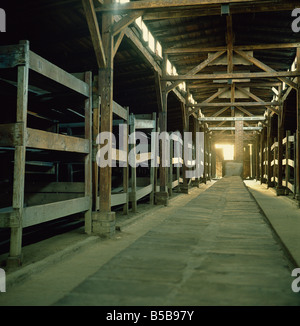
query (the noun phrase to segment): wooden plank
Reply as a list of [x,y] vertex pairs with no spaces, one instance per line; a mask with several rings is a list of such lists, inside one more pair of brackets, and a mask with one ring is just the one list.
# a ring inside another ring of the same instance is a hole
[[111,204],[112,208],[114,206],[125,204],[127,201],[127,193],[121,193],[119,194],[112,194],[111,197]]
[[24,208],[23,227],[27,227],[49,221],[66,216],[72,215],[77,213],[82,212],[89,210],[90,206],[90,197],[80,197],[82,198],[77,198],[69,200],[52,203]]
[[0,146],[18,146],[25,145],[24,143],[23,145],[24,139],[24,124],[22,123],[13,123],[9,124],[0,124]]
[[153,185],[151,184],[141,189],[137,189],[136,194],[136,200],[138,200],[142,198],[151,193],[153,189]]
[[114,11],[119,13],[130,10],[134,10],[147,9],[148,12],[151,9],[167,8],[171,8],[178,7],[176,8],[184,7],[188,7],[218,4],[233,3],[237,2],[239,3],[256,2],[253,0],[150,0],[152,1],[146,0],[137,1],[119,4],[105,4],[97,8],[97,11],[105,12],[110,11]]
[[156,123],[154,122],[156,121],[150,120],[142,120],[136,119],[135,124],[136,129],[151,129],[155,128]]
[[172,75],[167,75],[162,77],[162,81],[186,81],[209,80],[215,80],[238,79],[245,79],[266,78],[270,78],[293,77],[300,76],[300,72],[294,71],[282,71],[280,72],[261,72],[239,73],[238,72],[232,73],[209,74],[186,75],[180,75],[176,76]]
[[113,113],[115,114],[126,121],[127,121],[128,117],[127,110],[125,109],[116,102],[114,100],[113,105]]
[[[295,42],[297,43],[285,43],[265,44],[243,45],[233,45],[233,50],[240,50],[245,51],[256,50],[277,49],[284,49],[295,48],[300,47],[300,43]],[[173,48],[171,48],[165,49],[165,53],[168,54],[184,54],[191,53],[212,52],[226,50],[226,46],[210,47],[205,47],[195,46],[195,47]]]
[[210,103],[203,103],[205,102],[194,104],[190,103],[187,105],[201,108],[209,108],[230,106],[239,107],[250,107],[269,106],[278,106],[279,104],[279,102],[274,102],[276,101],[272,102],[234,102]]
[[[220,16],[220,7],[203,6],[200,8],[190,8],[186,9],[182,8],[179,10],[175,8],[171,10],[163,9],[150,11],[145,13],[143,17],[143,21],[152,20],[172,19],[185,18],[195,17],[212,16]],[[261,12],[289,11],[291,11],[295,8],[299,7],[299,4],[295,0],[291,0],[288,2],[282,2],[276,3],[272,1],[270,2],[258,2],[254,4],[234,5],[230,5],[230,13],[231,15]]]
[[27,137],[26,146],[28,147],[42,149],[50,150],[63,151],[88,154],[90,150],[89,145],[89,140],[70,136],[63,135],[35,129],[27,128]]
[[82,2],[90,33],[94,49],[96,56],[98,67],[105,67],[106,65],[106,60],[102,41],[97,18],[95,11],[93,0],[82,0]]
[[86,83],[80,80],[71,74],[56,66],[40,56],[29,50],[29,68],[49,78],[54,81],[71,89],[89,98],[89,85]]

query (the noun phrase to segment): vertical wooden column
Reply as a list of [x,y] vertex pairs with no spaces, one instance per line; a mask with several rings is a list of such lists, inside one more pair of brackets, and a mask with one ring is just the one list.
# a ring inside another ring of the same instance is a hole
[[89,154],[85,156],[85,196],[89,196],[90,200],[89,210],[85,212],[85,231],[88,235],[92,233],[92,73],[88,71],[85,75],[85,81],[89,86],[90,91],[89,98],[85,100],[85,137],[89,142]]
[[131,163],[131,194],[130,192],[132,206],[132,210],[133,212],[137,212],[137,201],[136,192],[137,188],[136,179],[136,148],[135,143],[136,145],[135,133],[136,129],[135,124],[135,118],[133,114],[131,114],[130,117],[130,134],[132,135],[130,151],[133,151],[133,157]]
[[263,128],[260,135],[260,183],[262,184],[264,180],[264,164],[263,166],[264,161],[264,157],[263,153],[264,147],[264,129],[266,128]]
[[173,163],[172,163],[174,155],[174,140],[170,139],[170,165],[169,169],[168,184],[168,192],[170,197],[171,197],[173,192],[172,188],[173,178]]
[[290,180],[290,171],[289,160],[291,155],[290,146],[289,135],[290,137],[290,132],[288,129],[286,132],[286,148],[285,146],[286,158],[285,175],[285,180],[286,182],[285,187],[286,185],[285,194],[288,195],[290,191],[288,187],[288,184]]
[[[112,133],[113,111],[113,49],[114,41],[112,33],[110,32],[113,21],[113,15],[110,13],[103,13],[102,18],[102,39],[104,51],[106,59],[106,67],[100,68],[99,71],[99,91],[101,99],[101,124],[100,126],[101,132],[108,132]],[[111,211],[111,182],[112,168],[110,163],[107,167],[100,168],[99,207],[100,211],[94,223],[94,232],[105,238],[113,236],[115,232],[115,213]],[[111,4],[112,0],[104,0],[104,4]],[[113,160],[110,156],[107,160]]]
[[267,128],[267,154],[266,152],[267,158],[267,187],[271,187],[272,186],[271,175],[271,144],[272,146],[271,139],[271,119],[270,110],[268,110],[268,115],[267,119],[268,123]]
[[[168,174],[167,175],[168,168],[165,166],[167,162],[163,162],[162,147],[163,149],[161,142],[159,147],[160,159],[159,174],[160,186],[160,190],[155,196],[156,200],[156,204],[161,204],[166,206],[168,203],[169,194],[168,193],[168,182],[167,184]],[[168,92],[166,91],[167,83],[165,81],[161,83],[161,90],[162,102],[161,109],[159,112],[159,121],[160,133],[167,132],[167,106]],[[164,77],[167,73],[167,64],[168,56],[164,53],[162,72]]]
[[151,144],[151,155],[153,155],[154,155],[154,157],[152,156],[150,164],[151,164],[150,169],[150,182],[152,185],[153,186],[152,191],[150,194],[150,203],[152,206],[155,202],[155,196],[156,188],[155,175],[157,168],[156,170],[155,164],[157,155],[156,150],[156,134],[157,128],[156,113],[153,113],[152,115],[152,119],[154,122],[154,128],[152,129]]
[[259,178],[259,133],[256,137],[255,148],[255,178],[257,182]]
[[[129,165],[127,160],[127,165],[122,168],[123,174],[123,191],[126,195],[126,202],[123,206],[123,214],[127,215],[129,210]],[[130,120],[129,111],[129,107],[124,108],[127,110],[127,118],[126,122],[127,126],[127,131],[125,135],[124,136],[124,140],[123,146],[125,150],[126,148],[126,153],[127,153],[129,152],[128,143],[129,122]],[[128,158],[128,154],[127,155]]]
[[16,122],[22,124],[22,135],[19,136],[22,141],[22,145],[15,146],[14,161],[13,193],[12,205],[14,210],[18,213],[18,223],[11,227],[10,244],[10,251],[7,263],[7,267],[19,266],[22,262],[22,226],[24,202],[25,174],[26,146],[26,138],[27,117],[28,95],[29,62],[29,41],[21,41],[20,44],[25,46],[25,52],[24,65],[18,67],[17,96],[17,107]]
[[[276,181],[276,177],[278,177],[277,174],[277,166],[276,162],[277,158],[277,147],[275,144],[273,151],[273,159],[274,163],[273,168],[273,175],[274,180],[273,182],[275,188],[277,182]],[[277,141],[277,137],[275,137],[274,140],[274,145]]]
[[[183,158],[182,173],[183,183],[180,188],[180,191],[183,193],[188,194],[189,192],[189,186],[188,181],[186,175],[188,169],[185,161],[184,145],[182,153]],[[189,132],[189,119],[188,108],[185,104],[181,103],[182,117],[183,125],[183,146],[185,140],[184,135],[185,132]],[[188,103],[189,91],[187,91],[186,102],[187,103]]]
[[[299,207],[300,205],[300,78],[298,75],[297,80],[297,99],[296,106],[297,104],[296,110],[297,118],[297,122],[296,143],[296,160],[295,164],[296,170],[295,169],[296,179],[296,199],[298,202]],[[300,48],[297,48],[297,71],[300,72]]]
[[285,191],[282,184],[282,167],[283,151],[283,147],[282,143],[283,137],[283,116],[282,118],[283,112],[283,108],[281,105],[280,110],[278,117],[278,181],[276,189],[276,193],[279,197],[279,195],[284,195]]
[[98,147],[96,140],[100,130],[100,99],[98,89],[98,77],[95,77],[93,83],[93,120],[92,135],[93,133],[92,148],[93,153],[92,158],[92,175],[93,183],[92,187],[93,197],[93,203],[92,205],[93,211],[97,211],[98,204],[98,198],[99,176],[99,169],[96,158]]

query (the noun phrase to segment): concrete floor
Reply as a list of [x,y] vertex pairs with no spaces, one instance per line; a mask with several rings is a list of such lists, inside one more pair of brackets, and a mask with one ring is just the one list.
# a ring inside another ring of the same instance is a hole
[[242,181],[240,177],[226,177],[216,182],[210,187],[199,189],[193,189],[190,195],[180,195],[166,207],[157,207],[150,211],[139,220],[123,229],[114,239],[104,241],[98,239],[59,262],[53,264],[12,287],[5,293],[0,293],[0,305],[60,305],[141,306],[153,306],[252,305],[300,305],[300,295],[292,291],[291,284],[294,279],[291,275],[292,264],[258,205]]

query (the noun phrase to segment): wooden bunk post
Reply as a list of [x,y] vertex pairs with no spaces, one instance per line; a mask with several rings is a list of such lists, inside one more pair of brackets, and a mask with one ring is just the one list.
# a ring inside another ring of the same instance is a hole
[[270,110],[268,110],[268,114],[267,137],[267,187],[272,187],[271,174],[271,136],[271,121]]
[[93,133],[92,140],[93,147],[92,149],[93,153],[92,158],[93,158],[92,167],[93,179],[92,177],[93,183],[92,187],[93,191],[93,202],[92,207],[93,211],[96,211],[98,206],[98,198],[99,176],[99,169],[96,158],[97,153],[98,149],[98,145],[96,142],[96,140],[100,130],[100,99],[98,91],[98,77],[94,77],[93,88],[93,124],[92,135]]
[[[123,192],[126,193],[126,201],[123,206],[123,214],[127,215],[128,214],[129,206],[129,181],[129,170],[128,159],[127,162],[126,166],[123,167]],[[128,157],[128,136],[129,128],[128,130],[130,116],[129,115],[129,109],[128,107],[124,108],[127,110],[127,121],[126,119],[127,127],[127,135],[125,135],[124,143],[123,146],[126,146],[127,159]]]
[[[300,77],[297,77],[297,99],[296,103],[297,107],[296,106],[297,122],[296,143],[296,160],[295,164],[296,169],[295,173],[296,177],[296,199],[298,202],[299,208],[300,206]],[[298,46],[297,51],[297,71],[300,72],[300,49]]]
[[[160,160],[159,173],[160,187],[160,191],[155,194],[155,202],[159,205],[163,205],[167,206],[169,197],[168,190],[167,191],[168,186],[167,181],[168,177],[167,172],[167,167],[163,166],[167,163],[163,162],[162,147],[163,149],[162,142],[160,142],[159,145]],[[166,89],[167,83],[164,81],[161,85],[161,91],[162,103],[159,114],[160,133],[167,132],[167,107],[168,93]],[[166,74],[167,66],[167,62],[168,56],[164,55],[162,72],[164,77]]]
[[291,158],[290,143],[289,139],[290,135],[290,130],[287,130],[286,133],[286,142],[285,146],[286,158],[285,175],[286,188],[285,189],[285,194],[288,195],[290,191],[288,186],[290,179],[290,168],[289,161]]
[[[101,132],[107,132],[112,133],[113,111],[113,53],[114,39],[110,29],[114,21],[112,13],[103,13],[102,20],[102,37],[103,45],[106,61],[106,66],[99,69],[99,91],[101,99],[101,124],[100,126]],[[108,164],[108,166],[100,168],[99,209],[99,214],[95,214],[96,219],[93,225],[93,232],[105,238],[112,237],[115,233],[115,213],[111,211],[111,193],[112,171],[112,164]],[[113,2],[110,0],[105,0],[104,3],[109,4]],[[112,156],[107,159],[112,163]]]
[[87,139],[89,144],[89,153],[85,157],[85,196],[89,198],[89,209],[85,213],[85,231],[88,235],[92,233],[92,87],[92,72],[85,72],[85,82],[89,85],[90,95],[85,101],[85,139]]
[[[136,172],[136,149],[135,151],[136,145],[136,140],[134,136],[134,139],[131,139],[131,144],[132,142],[131,149],[129,149],[134,151],[134,154],[131,163],[131,194],[130,194],[132,206],[132,210],[133,212],[137,212],[137,191]],[[130,117],[130,135],[134,135],[136,127],[135,126],[135,118],[133,114],[131,114]]]
[[264,160],[263,152],[264,146],[264,128],[263,128],[260,135],[260,181],[261,185],[263,183],[264,175],[264,164],[263,166]]
[[256,138],[255,155],[255,171],[256,181],[258,181],[259,177],[259,134],[257,134]]
[[155,148],[156,150],[156,139],[154,135],[156,135],[157,127],[156,117],[156,113],[152,113],[152,118],[155,124],[155,126],[152,130],[151,141],[151,154],[155,156],[153,157],[151,157],[150,168],[150,183],[152,184],[153,188],[151,193],[150,194],[150,204],[153,205],[154,205],[155,201],[156,185],[155,178],[156,167],[155,166],[157,155]]
[[[183,158],[182,173],[183,183],[180,187],[180,191],[186,194],[190,193],[189,192],[189,186],[188,181],[186,175],[187,167],[184,155],[184,150],[183,153]],[[184,143],[184,133],[189,131],[189,120],[188,107],[183,103],[181,103],[182,114],[183,126],[183,145]],[[188,104],[188,93],[186,98]]]
[[22,261],[22,238],[23,218],[24,198],[25,176],[26,143],[25,132],[27,125],[27,116],[28,94],[29,63],[29,41],[22,41],[19,43],[25,45],[25,56],[24,65],[18,66],[17,97],[17,108],[16,123],[20,123],[23,126],[20,137],[21,141],[20,145],[15,146],[14,163],[13,192],[12,206],[15,212],[16,210],[18,217],[18,222],[15,226],[11,227],[10,246],[10,251],[7,263],[8,268],[21,265]]
[[[282,173],[282,169],[283,149],[283,143],[282,145],[283,137],[283,108],[282,104],[279,111],[278,120],[278,179],[277,183],[276,192],[277,196],[282,195],[284,195],[285,191],[282,185],[282,179],[283,181]],[[279,93],[281,94],[281,89]]]

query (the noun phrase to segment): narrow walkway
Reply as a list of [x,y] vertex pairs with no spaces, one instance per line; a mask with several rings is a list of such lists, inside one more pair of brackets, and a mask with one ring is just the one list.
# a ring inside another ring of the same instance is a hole
[[[122,249],[115,250],[115,254],[93,272],[89,271],[86,276],[72,289],[58,300],[51,299],[53,305],[148,306],[190,306],[213,305],[300,305],[300,296],[291,291],[292,278],[289,263],[259,208],[240,178],[235,176],[222,179],[205,191],[184,203],[162,210],[164,216],[153,216],[154,224],[144,220],[135,224],[144,223],[146,229],[133,239],[128,240],[133,229],[129,228],[125,231]],[[44,304],[35,295],[43,282],[53,289],[51,283],[56,277],[52,271],[31,279],[32,289],[23,288],[23,304]],[[80,274],[91,265],[92,260],[97,265],[97,257],[105,256],[105,252],[94,251],[92,258],[86,253],[72,258],[74,268]],[[0,306],[5,303],[0,295]],[[20,289],[16,288],[20,302]],[[48,296],[44,291],[39,297]],[[12,292],[9,300],[13,301]]]

